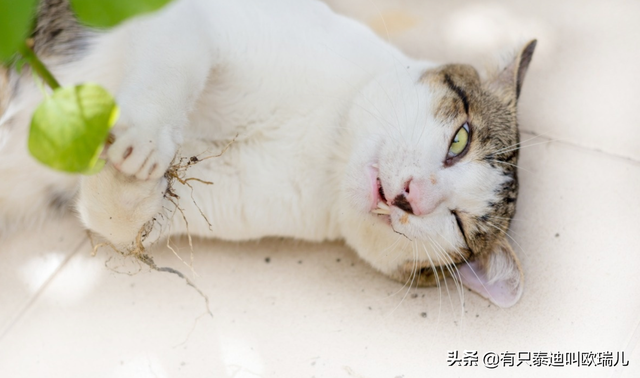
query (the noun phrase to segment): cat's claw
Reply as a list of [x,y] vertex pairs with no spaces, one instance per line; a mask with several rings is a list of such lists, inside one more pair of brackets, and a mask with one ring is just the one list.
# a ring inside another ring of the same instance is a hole
[[131,128],[116,138],[115,142],[108,148],[107,155],[109,160],[117,170],[128,176],[133,176],[141,180],[154,180],[162,177],[168,168],[172,160],[177,148],[176,144],[169,136],[161,134],[157,135],[147,132],[143,129]]

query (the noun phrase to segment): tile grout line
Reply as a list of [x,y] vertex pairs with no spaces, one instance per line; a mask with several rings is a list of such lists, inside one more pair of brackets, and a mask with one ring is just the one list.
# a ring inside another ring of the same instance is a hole
[[32,297],[18,312],[8,323],[6,327],[0,333],[0,343],[15,325],[40,297],[45,290],[59,273],[67,264],[78,252],[81,248],[87,241],[84,237],[77,246],[73,250],[63,261],[58,268],[57,268]]
[[[577,148],[588,151],[603,154],[609,157],[620,159],[631,163],[635,165],[640,165],[640,161],[628,156],[616,154],[599,149],[590,147],[560,139],[555,139],[545,135],[529,130],[524,129],[520,129],[520,132],[523,133],[528,134],[545,139],[551,142],[556,142]],[[525,148],[526,146],[520,146]]]

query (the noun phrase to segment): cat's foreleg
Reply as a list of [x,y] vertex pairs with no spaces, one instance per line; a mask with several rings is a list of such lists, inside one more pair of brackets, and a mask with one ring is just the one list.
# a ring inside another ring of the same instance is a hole
[[156,180],[163,176],[183,139],[183,131],[188,121],[188,115],[201,92],[212,65],[211,45],[206,33],[200,28],[204,27],[192,2],[185,1],[173,4],[159,14],[128,25],[123,42],[124,77],[116,97],[121,109],[120,119],[114,127],[115,142],[107,150],[108,159],[118,171],[141,180]]

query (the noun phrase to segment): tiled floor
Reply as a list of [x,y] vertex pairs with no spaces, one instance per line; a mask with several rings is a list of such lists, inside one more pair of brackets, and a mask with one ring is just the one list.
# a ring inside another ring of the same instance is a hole
[[[213,317],[206,314],[204,300],[180,279],[168,274],[139,270],[138,266],[103,248],[94,258],[84,232],[71,217],[42,230],[20,233],[0,242],[0,377],[465,377],[498,376],[513,377],[640,377],[640,231],[636,220],[640,211],[640,114],[636,109],[640,101],[640,26],[636,23],[640,3],[583,1],[489,2],[394,0],[331,0],[333,9],[367,22],[413,56],[482,64],[481,57],[519,40],[538,36],[539,47],[528,75],[520,103],[521,125],[526,146],[521,153],[521,192],[511,234],[526,271],[526,291],[518,306],[503,310],[466,291],[464,308],[453,289],[408,289],[374,272],[342,244],[312,244],[276,239],[243,244],[198,240],[193,255],[200,288],[209,296]],[[481,358],[487,352],[617,352],[626,352],[628,368],[579,367],[447,367],[448,351],[477,350]],[[159,264],[189,271],[167,248],[157,248],[154,254]],[[186,241],[179,242],[181,256],[190,259]]]

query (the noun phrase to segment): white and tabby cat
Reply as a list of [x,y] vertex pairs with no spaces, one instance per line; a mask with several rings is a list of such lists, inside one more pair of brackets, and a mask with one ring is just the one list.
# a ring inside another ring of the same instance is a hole
[[506,238],[517,195],[518,135],[515,104],[536,43],[528,43],[509,65],[483,77],[469,65],[442,65],[410,59],[359,23],[332,12],[325,4],[312,0],[177,0],[157,13],[133,20],[108,32],[89,31],[76,25],[65,0],[42,0],[35,35],[35,47],[63,85],[90,81],[102,84],[115,94],[121,109],[121,117],[113,131],[117,139],[107,152],[109,165],[98,175],[83,178],[54,172],[38,165],[27,153],[26,140],[30,116],[43,96],[29,73],[2,72],[0,82],[0,234],[16,223],[45,219],[52,203],[58,206],[73,199],[85,225],[121,248],[131,244],[144,223],[154,222],[154,237],[186,233],[185,223],[166,197],[167,180],[163,176],[175,154],[202,157],[218,153],[227,142],[237,137],[228,151],[218,158],[199,162],[190,169],[188,175],[215,183],[209,186],[197,184],[192,196],[212,224],[211,230],[191,200],[191,189],[178,184],[173,186],[190,221],[190,234],[238,241],[279,235],[315,241],[342,239],[376,269],[400,281],[414,280],[419,284],[433,284],[456,271],[456,278],[500,306],[512,306],[522,294],[523,277],[520,265]]

